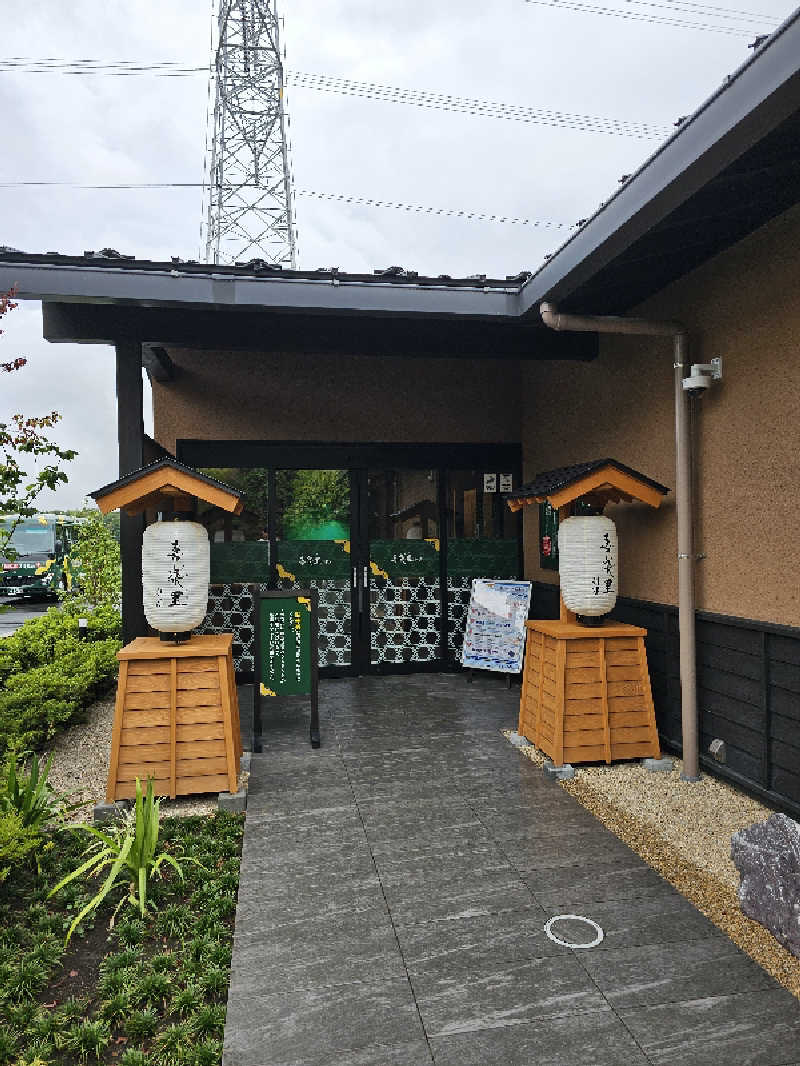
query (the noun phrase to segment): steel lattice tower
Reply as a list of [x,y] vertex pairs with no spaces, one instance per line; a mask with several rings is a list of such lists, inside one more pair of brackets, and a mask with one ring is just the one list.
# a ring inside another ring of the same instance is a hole
[[219,0],[218,39],[215,57],[215,99],[210,150],[209,189],[205,255],[208,262],[262,259],[269,263],[296,266],[296,237],[293,219],[290,172],[286,128],[284,81],[276,0]]

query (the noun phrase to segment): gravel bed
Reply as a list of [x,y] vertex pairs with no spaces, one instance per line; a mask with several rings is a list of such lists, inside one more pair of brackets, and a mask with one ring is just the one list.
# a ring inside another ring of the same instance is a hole
[[[91,821],[93,806],[105,800],[115,702],[113,693],[108,698],[97,701],[89,707],[86,721],[73,725],[56,739],[52,745],[53,761],[49,779],[55,789],[70,796],[72,802],[84,805],[72,815],[72,822]],[[162,799],[161,812],[165,817],[209,814],[217,808],[217,793],[173,800]]]
[[[574,778],[559,784],[665,878],[741,948],[794,995],[800,998],[800,960],[783,948],[765,928],[741,914],[737,894],[739,875],[730,858],[730,839],[735,831],[767,819],[773,810],[725,782],[705,774],[696,784],[679,780],[683,764],[677,758],[670,773],[649,773],[638,762],[576,767]],[[519,749],[527,758],[542,766],[545,755],[532,746]]]

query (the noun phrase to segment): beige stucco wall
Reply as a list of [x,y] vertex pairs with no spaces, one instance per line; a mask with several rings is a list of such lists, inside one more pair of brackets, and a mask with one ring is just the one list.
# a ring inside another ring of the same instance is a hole
[[[599,359],[591,363],[348,357],[170,350],[182,373],[174,384],[153,385],[156,439],[172,452],[179,438],[414,442],[523,442],[526,476],[560,465],[610,455],[675,489],[672,348],[666,339],[602,337]],[[698,565],[698,607],[709,611],[800,626],[796,548],[793,529],[796,489],[800,476],[800,211],[797,207],[631,312],[645,316],[682,319],[691,331],[691,361],[702,362],[720,354],[724,360],[724,381],[696,403],[697,504],[697,550],[707,555]],[[620,531],[621,595],[666,603],[676,602],[676,561],[674,495],[657,512],[639,505],[610,509]],[[532,507],[524,514],[527,577],[552,583],[558,576],[538,568],[538,514]]]
[[174,384],[152,384],[156,440],[174,453],[177,438],[371,442],[519,442],[521,413],[520,364],[513,360],[407,359],[383,357],[207,352],[170,349],[170,355],[181,371]]
[[[800,626],[798,565],[800,554],[794,529],[800,469],[800,210],[796,207],[631,312],[643,316],[681,319],[690,328],[691,362],[706,362],[716,355],[724,358],[724,381],[696,402],[697,502],[697,550],[707,555],[698,565],[698,609]],[[610,456],[675,489],[671,341],[610,336],[601,338],[600,358],[589,365],[549,361],[524,365],[523,447],[526,476],[563,464]],[[676,603],[677,568],[674,499],[672,493],[658,512],[640,506],[611,508],[620,536],[620,594],[666,603]],[[538,508],[528,508],[525,517],[525,555],[529,578],[555,582],[557,576],[538,567]]]

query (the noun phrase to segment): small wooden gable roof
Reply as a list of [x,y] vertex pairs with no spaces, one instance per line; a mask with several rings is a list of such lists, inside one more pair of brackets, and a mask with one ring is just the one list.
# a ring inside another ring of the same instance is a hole
[[557,509],[566,505],[583,496],[601,509],[608,503],[641,501],[657,508],[670,489],[615,460],[607,458],[559,468],[538,474],[532,481],[504,495],[511,510],[516,511],[529,504],[548,502]]
[[237,491],[212,478],[208,477],[170,457],[161,459],[91,493],[100,510],[104,514],[119,508],[130,514],[137,514],[147,509],[158,510],[191,510],[196,497],[226,512],[239,515],[243,508],[243,500]]

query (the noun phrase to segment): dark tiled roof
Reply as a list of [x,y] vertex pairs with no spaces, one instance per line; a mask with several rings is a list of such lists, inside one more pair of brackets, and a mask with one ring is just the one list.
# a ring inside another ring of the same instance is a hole
[[540,473],[530,482],[504,494],[506,499],[518,499],[550,495],[580,480],[584,477],[607,466],[611,466],[649,485],[664,494],[669,492],[668,488],[616,460],[605,458],[576,464]]
[[173,458],[162,458],[126,475],[115,481],[89,494],[93,499],[97,500],[145,475],[164,468],[171,468],[196,478],[203,482],[237,497],[241,495],[237,490],[192,468],[185,465]]
[[174,258],[168,262],[151,260],[117,253],[112,249],[104,249],[99,252],[87,251],[80,255],[63,254],[58,252],[30,253],[0,246],[0,261],[36,265],[99,267],[130,271],[174,272],[181,275],[196,276],[220,275],[268,280],[294,280],[371,283],[423,287],[510,289],[517,292],[531,276],[531,271],[526,271],[501,279],[478,274],[456,279],[448,275],[429,276],[398,266],[392,266],[369,273],[349,273],[336,267],[307,270],[293,270],[258,259],[232,264],[217,264]]

